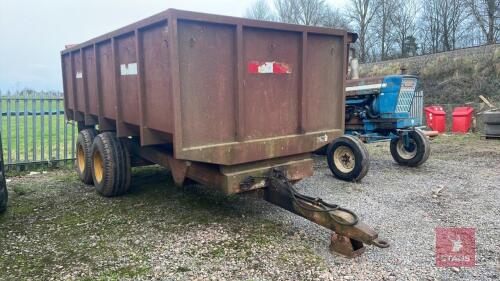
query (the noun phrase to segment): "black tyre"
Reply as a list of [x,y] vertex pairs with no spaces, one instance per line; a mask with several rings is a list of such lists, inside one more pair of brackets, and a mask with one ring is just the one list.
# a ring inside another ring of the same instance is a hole
[[4,168],[3,153],[1,141],[1,136],[0,138],[0,213],[4,212],[7,208],[8,197],[8,193],[6,185],[5,174]]
[[0,213],[4,212],[7,208],[8,197],[8,193],[5,180],[3,168],[3,161],[1,162],[2,166],[0,178]]
[[428,158],[430,154],[430,144],[427,138],[422,131],[418,130],[410,131],[409,130],[408,135],[410,139],[409,148],[406,148],[402,137],[396,138],[391,140],[390,147],[391,154],[393,158],[398,164],[412,167],[416,167],[422,165]]
[[0,187],[0,213],[2,213],[6,211],[7,207],[8,197],[8,193],[6,187]]
[[314,150],[314,154],[319,155],[326,155],[328,147],[328,145],[326,145],[321,148],[315,151]]
[[96,131],[93,129],[85,129],[79,132],[76,145],[77,150],[75,164],[75,168],[79,176],[80,180],[86,184],[93,184],[92,172],[91,165],[91,153],[93,141],[96,135]]
[[118,139],[114,133],[110,132],[105,132],[95,136],[92,148],[92,157],[91,166],[94,185],[99,193],[104,196],[109,197],[121,195],[127,192],[130,186],[131,176],[131,169],[129,152],[126,146]]
[[328,146],[327,153],[327,159],[328,165],[334,176],[339,179],[347,181],[359,181],[366,175],[369,169],[369,154],[365,146],[359,138],[345,135],[336,139]]

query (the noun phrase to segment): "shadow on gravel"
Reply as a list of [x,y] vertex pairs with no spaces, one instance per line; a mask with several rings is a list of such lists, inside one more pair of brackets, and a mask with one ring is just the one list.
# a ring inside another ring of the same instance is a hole
[[142,275],[150,270],[149,266],[144,267],[141,262],[149,259],[149,253],[162,240],[166,241],[179,235],[184,236],[188,233],[194,233],[223,223],[225,231],[237,233],[244,232],[253,237],[255,241],[267,241],[265,237],[281,237],[276,225],[250,213],[242,214],[241,207],[251,209],[250,202],[236,196],[226,196],[208,187],[190,184],[182,188],[175,187],[169,172],[159,167],[144,167],[133,170],[132,188],[129,194],[114,198],[105,198],[98,195],[92,186],[87,186],[81,183],[73,172],[65,170],[38,175],[13,178],[8,187],[11,194],[8,211],[0,216],[0,265],[1,279],[35,278],[39,279],[65,279],[80,276],[91,276],[129,278]]
[[211,211],[227,215],[238,215],[236,206],[247,203],[243,199],[236,195],[227,196],[216,189],[212,187],[205,186],[192,182],[188,182],[182,187],[178,187],[174,185],[171,175],[169,171],[160,167],[146,167],[135,169],[133,173],[131,188],[130,192],[122,198],[146,199],[161,198],[167,202],[174,201],[175,204],[179,204],[187,207],[191,207],[201,211]]

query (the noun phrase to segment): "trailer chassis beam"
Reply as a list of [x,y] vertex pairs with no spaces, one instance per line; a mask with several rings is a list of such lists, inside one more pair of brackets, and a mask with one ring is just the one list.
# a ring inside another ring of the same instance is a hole
[[374,230],[364,223],[359,221],[357,216],[352,211],[342,208],[337,205],[325,202],[321,199],[308,196],[297,192],[282,172],[278,170],[274,170],[268,178],[268,187],[264,189],[264,199],[269,202],[285,209],[304,218],[333,231],[331,238],[330,250],[347,257],[351,258],[361,255],[365,250],[364,245],[373,245],[382,248],[388,247],[389,243],[378,238],[378,234]]

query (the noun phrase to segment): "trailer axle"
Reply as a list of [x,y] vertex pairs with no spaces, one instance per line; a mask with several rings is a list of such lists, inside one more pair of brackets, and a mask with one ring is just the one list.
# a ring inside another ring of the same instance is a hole
[[389,243],[378,238],[378,233],[367,225],[360,221],[355,213],[338,205],[325,202],[321,199],[312,197],[299,193],[292,185],[283,172],[274,169],[266,179],[268,183],[268,187],[264,189],[264,200],[281,207],[333,231],[331,238],[330,250],[347,257],[351,258],[361,255],[365,249],[364,245],[373,245],[382,248],[389,247]]

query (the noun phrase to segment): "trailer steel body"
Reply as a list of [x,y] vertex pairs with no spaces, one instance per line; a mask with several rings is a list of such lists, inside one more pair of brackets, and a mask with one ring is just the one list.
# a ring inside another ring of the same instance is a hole
[[[130,175],[112,174],[106,179],[107,169],[125,169],[130,166],[154,163],[170,168],[176,185],[182,185],[187,177],[210,186],[219,187],[226,195],[272,186],[273,174],[284,175],[279,179],[286,183],[294,182],[313,174],[312,152],[341,136],[344,128],[345,85],[348,44],[356,40],[356,35],[342,30],[268,22],[182,11],[170,9],[146,19],[83,43],[70,46],[61,52],[66,112],[68,119],[77,121],[80,129],[78,157],[77,168],[83,181],[94,184],[101,193],[112,196],[123,192],[114,188],[102,189],[96,182],[107,181],[112,185],[130,183]],[[326,226],[341,232],[342,227],[358,225],[354,217],[330,206],[326,209],[337,212],[329,217],[340,217]],[[366,235],[359,239],[366,244],[377,244],[377,234],[372,230],[363,228]],[[322,209],[327,205],[302,200],[311,207]],[[105,153],[118,164],[106,166],[107,157]],[[294,192],[288,202],[300,202]],[[92,167],[93,178],[83,172]],[[360,252],[358,246],[346,255]],[[87,146],[93,141],[92,150]],[[291,187],[285,184],[285,191]]]

